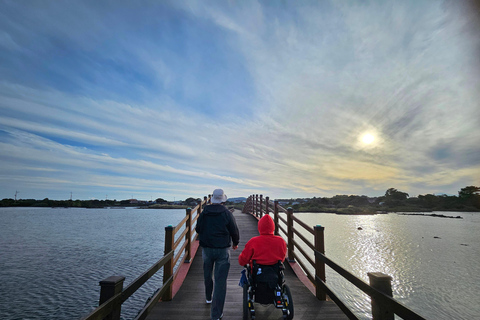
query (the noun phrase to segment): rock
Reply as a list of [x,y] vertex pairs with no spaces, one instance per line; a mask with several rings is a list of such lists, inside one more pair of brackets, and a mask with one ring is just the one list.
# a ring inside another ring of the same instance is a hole
[[357,230],[363,230],[363,228],[362,227],[358,227]]

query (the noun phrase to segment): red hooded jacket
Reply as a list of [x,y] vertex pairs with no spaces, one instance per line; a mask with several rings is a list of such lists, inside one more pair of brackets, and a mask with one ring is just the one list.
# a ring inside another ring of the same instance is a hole
[[273,219],[268,215],[264,215],[258,223],[258,228],[260,235],[252,238],[246,243],[245,247],[239,256],[238,260],[240,265],[251,264],[251,260],[256,260],[257,264],[268,265],[272,265],[279,261],[284,261],[286,254],[286,243],[282,237],[274,235],[274,224]]

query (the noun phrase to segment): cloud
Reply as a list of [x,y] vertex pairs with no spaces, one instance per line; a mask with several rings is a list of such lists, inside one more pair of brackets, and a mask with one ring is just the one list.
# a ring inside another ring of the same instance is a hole
[[[97,197],[89,192],[107,193],[118,198],[125,196],[149,197],[154,190],[162,198],[198,196],[222,186],[231,197],[259,192],[272,197],[327,196],[338,194],[383,195],[385,188],[394,187],[410,194],[438,192],[453,194],[466,185],[480,184],[480,126],[478,57],[479,37],[474,31],[474,16],[466,15],[463,6],[454,3],[378,2],[267,3],[258,1],[205,3],[193,1],[151,3],[140,5],[119,1],[114,7],[106,3],[85,3],[25,6],[21,3],[2,3],[0,7],[7,17],[0,22],[0,160],[2,164],[0,194],[9,194],[11,189],[23,189],[22,194],[39,194],[38,188],[58,194],[67,186],[86,198]],[[367,132],[375,137],[374,143],[366,146],[359,138]],[[33,178],[29,184],[26,173]]]

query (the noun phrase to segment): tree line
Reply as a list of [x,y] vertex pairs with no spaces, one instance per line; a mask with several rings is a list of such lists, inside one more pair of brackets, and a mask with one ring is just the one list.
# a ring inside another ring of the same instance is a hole
[[[364,214],[375,213],[379,211],[401,211],[408,212],[431,211],[480,211],[480,188],[475,186],[468,186],[458,191],[458,196],[426,194],[411,198],[408,193],[392,188],[387,189],[383,196],[373,197],[354,195],[338,195],[331,197],[319,197],[284,200],[285,206],[291,206],[296,212],[332,212],[350,214]],[[42,200],[28,199],[16,199],[6,198],[0,201],[0,207],[75,207],[92,208],[115,207],[128,207],[126,206],[161,208],[178,208],[195,207],[202,199],[190,197],[186,199],[173,202],[158,198],[154,201],[110,200],[53,200],[46,198]],[[242,202],[238,204],[227,202],[227,205],[240,209],[244,206]]]
[[182,200],[171,202],[165,200],[161,198],[159,198],[154,201],[144,201],[132,199],[116,201],[116,199],[110,200],[100,200],[96,199],[88,200],[54,200],[47,198],[41,200],[31,199],[20,199],[16,200],[11,198],[5,198],[0,201],[0,207],[68,207],[91,208],[120,207],[146,207],[153,206],[157,204],[162,205],[165,207],[172,206],[170,207],[181,208],[191,206],[195,206],[200,200],[200,198],[187,198],[186,200]]
[[370,214],[385,211],[414,212],[429,211],[480,211],[480,188],[475,186],[467,186],[459,191],[457,196],[427,194],[416,197],[410,197],[408,193],[392,188],[387,189],[383,196],[376,197],[372,197],[353,195],[338,195],[329,198],[325,197],[306,199],[291,199],[288,205],[298,212],[330,212],[350,214]]

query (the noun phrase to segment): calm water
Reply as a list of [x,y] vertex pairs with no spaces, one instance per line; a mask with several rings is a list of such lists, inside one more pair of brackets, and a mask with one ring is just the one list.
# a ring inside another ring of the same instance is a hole
[[[112,275],[122,275],[126,277],[124,288],[163,256],[164,246],[164,227],[170,224],[175,225],[185,216],[185,210],[151,210],[127,208],[123,209],[37,208],[0,208],[0,319],[78,319],[87,314],[97,306],[100,292],[98,282]],[[156,276],[122,305],[122,319],[133,319],[146,301],[161,284],[161,276]]]
[[[327,256],[363,280],[368,283],[367,272],[383,272],[393,277],[393,294],[396,299],[414,311],[431,320],[472,319],[480,319],[479,291],[480,293],[480,213],[436,212],[450,216],[462,216],[464,219],[450,219],[421,216],[409,216],[394,214],[367,216],[350,216],[321,213],[298,213],[297,217],[311,225],[321,225],[325,227],[325,247]],[[327,267],[327,282],[335,292],[341,292],[341,299],[349,304],[362,319],[371,319],[370,314],[361,310],[370,310],[370,302],[362,292],[338,276],[333,270]]]
[[[146,270],[163,255],[164,227],[169,224],[175,225],[186,215],[183,210],[103,209],[0,208],[0,319],[78,319],[98,306],[99,290],[98,281],[112,275],[126,275],[125,286]],[[326,255],[368,283],[367,272],[385,272],[393,277],[394,296],[411,309],[432,320],[463,319],[480,319],[480,305],[477,300],[480,289],[480,213],[452,213],[442,213],[454,216],[461,215],[464,219],[449,219],[398,215],[394,214],[370,216],[348,216],[320,213],[302,213],[296,214],[310,225],[320,224],[325,227]],[[358,290],[338,277],[327,267],[327,282],[355,311],[363,319],[370,319],[369,314],[361,310],[369,310],[369,300]],[[157,276],[123,305],[122,319],[133,319],[145,302],[161,284],[161,277]]]

